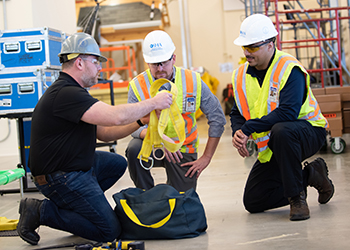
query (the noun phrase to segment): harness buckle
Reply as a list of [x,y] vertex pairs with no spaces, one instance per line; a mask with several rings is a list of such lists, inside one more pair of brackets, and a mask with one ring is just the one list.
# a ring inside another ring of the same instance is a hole
[[[158,145],[152,145],[152,147],[153,157],[157,160],[163,160],[165,156],[165,152],[164,145],[165,144],[161,143]],[[161,150],[163,154],[161,157],[157,157],[155,153],[156,153],[157,150]]]
[[148,160],[152,161],[151,162],[150,168],[149,166],[148,168],[144,166],[142,162],[143,162],[142,158],[143,158],[141,154],[139,160],[141,167],[142,165],[142,168],[146,169],[144,170],[149,170],[153,167],[154,163],[154,159],[152,157],[148,157]]

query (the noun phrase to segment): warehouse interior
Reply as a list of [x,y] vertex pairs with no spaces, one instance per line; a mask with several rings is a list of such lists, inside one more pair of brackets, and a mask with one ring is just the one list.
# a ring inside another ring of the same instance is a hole
[[[103,64],[102,77],[107,80],[98,84],[89,90],[91,95],[107,103],[115,105],[126,103],[128,83],[134,76],[148,68],[142,57],[142,41],[148,32],[159,29],[166,31],[172,38],[176,47],[176,65],[200,72],[206,79],[225,110],[226,106],[224,93],[231,82],[232,71],[246,61],[241,48],[232,43],[239,34],[239,27],[246,16],[257,13],[269,15],[279,33],[276,42],[278,48],[293,55],[305,66],[311,77],[311,86],[323,113],[329,122],[327,142],[319,153],[306,161],[321,157],[327,162],[330,177],[335,185],[335,195],[328,204],[318,204],[316,189],[308,188],[308,200],[311,216],[309,220],[298,222],[289,221],[289,206],[255,214],[249,214],[244,208],[242,199],[245,182],[256,157],[254,149],[251,156],[242,159],[233,146],[229,116],[226,116],[227,123],[218,148],[209,166],[199,178],[197,192],[205,209],[208,226],[207,232],[195,238],[172,240],[145,240],[145,249],[270,249],[347,249],[350,243],[347,210],[350,205],[347,179],[349,175],[350,154],[347,146],[350,142],[350,28],[350,2],[343,0],[295,0],[291,1],[265,0],[109,0],[103,1],[85,0],[1,0],[0,5],[0,35],[12,30],[48,27],[62,33],[63,37],[90,27],[100,46],[101,53],[109,59]],[[21,131],[25,131],[30,118],[7,117],[8,111],[0,110],[0,172],[15,169],[18,163],[25,164],[30,145],[21,140]],[[83,243],[87,240],[63,232],[41,226],[39,232],[41,239],[38,246],[31,246],[16,236],[0,235],[1,249],[35,249],[59,246],[63,249],[75,249],[70,243]],[[23,182],[24,193],[20,192],[20,179],[0,186],[0,217],[15,220],[19,218],[18,207],[21,197],[43,198],[30,179],[30,173],[26,171],[26,177]],[[111,206],[115,206],[112,195],[133,185],[128,172],[105,194]],[[100,146],[99,150],[114,151],[123,156],[131,136]],[[199,115],[198,123],[200,136],[199,155],[204,151],[208,126],[205,117]],[[10,80],[2,66],[7,54],[3,50],[0,55],[0,85]],[[166,177],[163,168],[155,168],[152,173],[157,183],[164,183]],[[86,23],[96,14],[93,25]],[[54,82],[56,72],[49,76]],[[54,72],[59,71],[59,67],[53,67]]]

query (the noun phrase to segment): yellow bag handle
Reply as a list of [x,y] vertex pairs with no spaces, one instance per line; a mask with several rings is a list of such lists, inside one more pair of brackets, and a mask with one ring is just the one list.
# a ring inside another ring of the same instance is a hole
[[127,216],[137,225],[149,228],[158,228],[162,226],[166,223],[168,222],[171,217],[175,207],[176,199],[177,198],[171,198],[173,199],[169,199],[169,201],[170,213],[164,218],[158,222],[150,225],[146,225],[140,222],[140,221],[127,203],[126,199],[120,199],[120,202],[123,209]]
[[[157,94],[158,89],[163,85],[168,82],[171,84],[171,91],[166,91],[173,94],[173,102],[170,108],[162,110],[160,115],[159,120],[154,109],[151,113],[146,135],[143,141],[142,147],[139,153],[138,158],[140,161],[141,166],[147,170],[151,169],[153,166],[153,160],[150,156],[153,150],[153,155],[155,159],[159,160],[163,159],[165,155],[164,151],[164,147],[172,153],[178,151],[181,147],[186,138],[185,129],[185,122],[177,105],[176,100],[178,92],[175,84],[171,82],[166,79],[157,79],[152,85],[150,89],[151,98]],[[162,138],[164,131],[168,124],[168,119],[170,119],[179,138],[179,143],[172,143],[167,141]],[[163,151],[163,155],[160,159],[155,156],[155,151],[159,149]],[[142,161],[148,162],[148,160],[151,160],[151,167],[147,168],[143,166]]]

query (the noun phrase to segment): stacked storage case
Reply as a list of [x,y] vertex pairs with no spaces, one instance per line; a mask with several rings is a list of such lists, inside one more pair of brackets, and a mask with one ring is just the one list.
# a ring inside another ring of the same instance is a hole
[[66,37],[65,33],[46,27],[40,28],[13,30],[6,30],[0,31],[0,115],[32,112],[36,104],[44,92],[58,77],[61,66],[58,56],[60,52],[62,43]]
[[0,31],[0,117],[7,118],[18,118],[18,133],[20,156],[21,163],[26,172],[24,180],[24,191],[36,187],[30,178],[31,174],[30,169],[27,167],[30,144],[31,114],[40,98],[51,84],[58,78],[61,67],[58,55],[60,53],[62,44],[66,37],[65,33],[47,27],[15,30],[4,30]]

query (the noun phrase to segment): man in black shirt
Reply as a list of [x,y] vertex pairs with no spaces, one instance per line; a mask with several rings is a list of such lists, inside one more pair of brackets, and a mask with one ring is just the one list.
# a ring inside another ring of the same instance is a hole
[[325,129],[328,125],[319,108],[317,101],[313,95],[310,86],[310,78],[306,70],[293,56],[277,49],[274,43],[277,32],[272,22],[267,16],[260,14],[255,14],[246,18],[242,23],[239,37],[233,42],[237,45],[242,46],[247,62],[234,71],[232,78],[235,102],[231,111],[232,143],[242,157],[248,157],[249,153],[246,146],[249,136],[253,137],[258,148],[258,159],[253,166],[246,183],[243,200],[245,208],[252,213],[262,212],[266,210],[280,207],[290,204],[290,221],[303,220],[310,218],[309,209],[306,200],[306,186],[313,186],[318,190],[319,196],[318,201],[322,204],[326,203],[333,197],[334,187],[328,176],[328,168],[323,159],[319,158],[302,168],[301,162],[315,154],[322,146],[326,137]]
[[164,92],[159,94],[155,97],[139,103],[112,106],[97,100],[91,96],[86,89],[96,84],[101,68],[100,62],[106,61],[105,57],[101,56],[97,43],[90,35],[83,33],[76,33],[65,40],[59,55],[62,65],[62,71],[56,82],[49,87],[39,101],[32,115],[31,148],[28,164],[34,178],[34,182],[40,192],[48,198],[43,200],[27,198],[21,200],[19,209],[20,217],[17,230],[21,238],[31,244],[36,245],[41,238],[35,230],[41,225],[69,232],[75,235],[92,240],[105,242],[115,240],[120,233],[121,228],[115,213],[105,197],[104,192],[116,183],[119,178],[123,175],[127,166],[126,160],[120,155],[108,152],[95,151],[96,139],[107,141],[117,140],[128,135],[149,120],[145,116],[155,109],[164,109],[170,107],[172,100],[172,94]]

